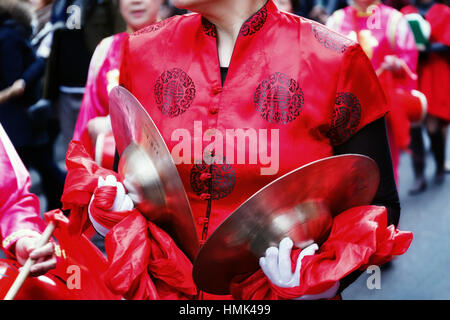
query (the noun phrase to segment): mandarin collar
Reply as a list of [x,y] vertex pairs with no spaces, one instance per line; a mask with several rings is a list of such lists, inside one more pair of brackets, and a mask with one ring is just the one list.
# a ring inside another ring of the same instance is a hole
[[[263,27],[266,22],[269,15],[278,11],[278,9],[272,0],[268,0],[264,6],[246,20],[242,25],[240,29],[239,36],[250,36],[256,33]],[[217,37],[216,26],[206,19],[207,18],[202,17],[201,20],[204,33],[208,36],[213,37]]]

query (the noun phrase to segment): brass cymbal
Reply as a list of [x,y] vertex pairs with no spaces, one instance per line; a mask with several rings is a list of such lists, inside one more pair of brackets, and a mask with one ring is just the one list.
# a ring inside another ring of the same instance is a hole
[[241,205],[214,231],[200,250],[194,262],[193,278],[200,290],[215,294],[229,294],[229,286],[235,276],[254,273],[259,267],[259,258],[265,254],[265,250],[271,246],[278,246],[280,241],[287,236],[292,239],[296,247],[303,248],[314,242],[321,244],[327,239],[332,225],[332,218],[345,210],[357,206],[370,204],[374,197],[379,184],[379,170],[377,165],[371,158],[361,155],[349,154],[330,157],[316,161],[296,169],[272,182],[257,192]]
[[193,261],[199,249],[199,242],[192,213],[184,187],[170,153],[158,129],[146,111],[135,97],[123,87],[117,86],[110,91],[109,98],[109,104],[112,129],[120,157],[119,166],[119,174],[127,183],[126,188],[135,190],[139,196],[138,209],[149,219],[168,232],[182,251]]

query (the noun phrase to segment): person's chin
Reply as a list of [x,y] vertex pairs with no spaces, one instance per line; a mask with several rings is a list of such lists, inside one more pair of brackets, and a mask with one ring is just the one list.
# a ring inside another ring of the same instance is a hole
[[172,5],[179,9],[183,9],[190,10],[196,7],[197,4],[203,1],[204,2],[203,0],[172,0]]
[[132,29],[135,31],[136,31],[150,25],[154,23],[154,21],[150,22],[146,21],[147,22],[136,22],[132,24],[131,25]]

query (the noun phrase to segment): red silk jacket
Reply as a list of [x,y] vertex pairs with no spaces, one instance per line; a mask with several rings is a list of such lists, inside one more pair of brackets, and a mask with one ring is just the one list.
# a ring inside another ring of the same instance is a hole
[[2,126],[0,124],[0,170],[1,174],[0,187],[0,233],[1,247],[11,259],[14,255],[12,250],[13,246],[18,239],[25,236],[39,236],[46,226],[40,215],[39,200],[37,196],[29,191],[31,185],[31,181],[29,173],[22,162],[7,135]]
[[[294,15],[279,11],[271,0],[243,24],[235,46],[225,83],[221,85],[220,71],[216,43],[215,26],[197,14],[173,17],[143,29],[130,36],[129,41],[125,44],[124,61],[121,72],[121,83],[135,95],[155,122],[174,157],[197,223],[199,236],[205,238],[204,225],[209,223],[207,236],[235,209],[255,192],[283,174],[317,159],[333,155],[333,145],[341,144],[367,124],[383,116],[387,110],[385,99],[370,62],[359,45],[319,24]],[[212,152],[214,165],[210,168],[207,158]],[[210,218],[206,217],[210,205]],[[211,193],[208,186],[212,183]]]

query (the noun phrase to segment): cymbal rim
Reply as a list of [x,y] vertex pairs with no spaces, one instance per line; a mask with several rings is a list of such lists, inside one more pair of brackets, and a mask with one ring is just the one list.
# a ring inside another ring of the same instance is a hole
[[[160,226],[173,238],[175,242],[191,261],[194,260],[199,248],[198,236],[192,212],[186,192],[172,157],[162,136],[152,119],[136,98],[126,89],[120,86],[116,86],[111,91],[109,95],[111,124],[119,155],[122,156],[127,147],[133,144],[139,145],[150,159],[155,169],[154,178],[158,177],[162,186],[161,195],[146,200],[150,201],[164,197],[155,203],[158,210],[163,209],[164,213],[160,219],[152,221]],[[126,173],[122,172],[120,177],[125,178]]]

